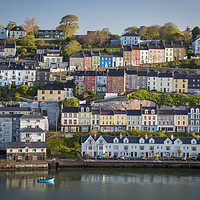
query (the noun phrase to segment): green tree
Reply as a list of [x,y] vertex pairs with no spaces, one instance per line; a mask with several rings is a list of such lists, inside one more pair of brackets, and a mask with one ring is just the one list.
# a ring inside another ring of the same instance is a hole
[[69,55],[71,55],[75,53],[80,51],[82,49],[80,44],[75,40],[72,40],[64,49],[65,53]]
[[196,36],[200,34],[200,28],[197,26],[193,28],[192,31],[192,38],[195,39],[196,39]]
[[92,97],[96,97],[97,93],[94,91],[88,91],[88,95],[90,95]]
[[66,99],[63,101],[62,102],[63,106],[66,107],[77,107],[79,102],[78,98],[69,98],[71,99]]
[[8,25],[5,27],[10,31],[15,25],[16,27],[16,22],[10,21],[9,21]]
[[22,85],[18,88],[18,92],[21,94],[27,95],[26,94],[28,90],[28,86],[26,85]]
[[17,92],[15,92],[14,97],[15,101],[19,101],[20,99],[20,94]]
[[68,37],[72,37],[77,31],[79,29],[79,25],[78,24],[79,18],[75,15],[67,15],[65,16],[61,19],[60,24],[57,28],[59,30],[63,30],[63,35],[64,39]]
[[20,54],[22,56],[26,55],[27,54],[27,50],[28,49],[25,48],[21,49]]
[[147,39],[159,39],[159,32],[160,26],[158,25],[152,25],[154,26],[150,26],[147,28],[146,35]]
[[182,32],[183,36],[184,45],[188,48],[191,43],[192,39],[192,34],[191,33],[187,31],[184,31]]
[[139,29],[139,34],[141,38],[142,39],[146,39],[147,29],[147,27],[145,26],[141,26]]
[[181,31],[177,28],[175,27],[170,27],[172,28],[168,28],[170,29],[168,30],[166,35],[165,36],[165,40],[169,42],[170,41],[175,41],[176,42],[184,40],[183,39],[183,35]]
[[28,50],[35,50],[36,49],[35,40],[35,39],[34,35],[29,35],[25,36],[24,38],[22,38],[20,42],[23,47],[27,47]]
[[124,29],[124,32],[127,33],[136,34],[138,29],[137,26],[130,26],[132,27],[126,27],[128,28]]

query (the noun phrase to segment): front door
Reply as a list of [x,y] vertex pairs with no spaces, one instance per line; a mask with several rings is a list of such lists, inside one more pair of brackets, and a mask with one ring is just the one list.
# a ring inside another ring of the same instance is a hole
[[146,157],[148,157],[148,152],[146,152]]

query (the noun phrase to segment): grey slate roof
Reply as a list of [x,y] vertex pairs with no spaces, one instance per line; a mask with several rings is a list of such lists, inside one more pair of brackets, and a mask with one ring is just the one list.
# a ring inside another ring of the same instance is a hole
[[33,148],[46,148],[46,142],[33,142],[29,143],[21,142],[7,142],[6,144],[6,148],[26,148],[24,147]]
[[78,107],[64,107],[62,111],[64,113],[78,113]]
[[162,78],[167,77],[168,78],[173,77],[172,73],[160,73],[159,72],[158,77],[164,77]]
[[32,115],[34,114],[30,114],[28,115],[24,115],[20,118],[23,119],[44,119],[43,115],[34,115],[36,114]]
[[140,36],[137,34],[130,33],[126,33],[121,36]]
[[43,90],[64,90],[61,86],[54,84],[49,84],[44,86],[40,89]]
[[27,133],[31,132],[30,133],[32,132],[35,133],[42,133],[40,132],[44,133],[46,132],[42,129],[38,127],[39,128],[25,128],[20,132]]
[[64,86],[64,88],[75,88],[75,83],[65,83]]
[[[164,144],[165,140],[168,139],[172,141],[173,144],[178,138],[174,137],[173,141],[170,137],[148,137],[146,140],[145,137],[124,137],[123,136],[121,140],[119,136],[115,136],[103,135],[102,136],[107,143],[113,143],[115,138],[117,138],[119,139],[119,143],[123,143],[123,139],[126,138],[128,138],[130,144],[131,143],[135,143],[139,144],[139,140],[142,138],[144,139],[144,143],[141,143],[141,145],[143,144],[147,144],[151,143],[149,141],[151,138],[154,139],[154,144]],[[179,137],[183,144],[191,144],[191,140],[195,138],[191,137]],[[82,135],[81,138],[81,142],[83,143],[87,140],[90,135]],[[96,140],[94,135],[91,135],[92,139],[93,138],[96,142],[100,136],[101,135],[97,135],[96,138]],[[200,140],[197,140],[196,138],[197,144],[200,144]]]
[[30,107],[0,107],[0,111],[8,111],[12,112],[19,111],[30,111]]
[[23,27],[21,26],[15,26],[9,31],[25,31]]
[[141,110],[127,110],[127,115],[137,115],[137,116],[141,115]]

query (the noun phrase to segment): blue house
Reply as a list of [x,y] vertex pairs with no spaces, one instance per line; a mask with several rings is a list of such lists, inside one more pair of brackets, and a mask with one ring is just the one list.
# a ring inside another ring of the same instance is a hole
[[112,54],[104,53],[105,54],[100,54],[100,68],[106,68],[113,67],[113,58]]

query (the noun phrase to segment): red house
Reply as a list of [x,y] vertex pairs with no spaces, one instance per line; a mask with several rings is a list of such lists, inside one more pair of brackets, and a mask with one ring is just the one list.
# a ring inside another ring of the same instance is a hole
[[84,78],[85,82],[85,92],[91,91],[95,91],[95,75],[96,77],[95,71],[86,71],[85,74],[85,80]]
[[114,69],[110,69],[107,74],[107,92],[110,93],[117,93],[121,94],[125,93],[125,73],[123,69],[122,70],[120,69],[118,70]]
[[92,57],[90,52],[83,52],[84,61],[84,65],[85,69],[92,69]]
[[140,66],[140,46],[138,46],[134,45],[133,47],[132,45],[132,60],[131,61],[133,66]]

